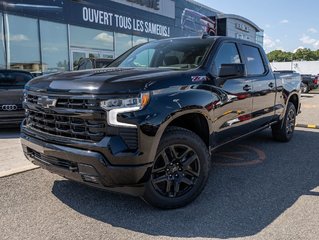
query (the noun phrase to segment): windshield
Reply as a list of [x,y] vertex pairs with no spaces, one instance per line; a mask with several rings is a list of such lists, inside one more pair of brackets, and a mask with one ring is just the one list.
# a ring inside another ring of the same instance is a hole
[[111,63],[108,67],[147,67],[164,68],[185,69],[189,69],[196,68],[201,65],[206,55],[214,41],[215,40],[211,38],[205,39],[199,39],[186,38],[182,39],[173,39],[161,41],[154,41],[132,49],[127,52]]
[[4,72],[0,72],[0,88],[23,88],[26,83],[33,78],[32,77],[30,74],[29,74],[22,72],[16,72],[6,71]]

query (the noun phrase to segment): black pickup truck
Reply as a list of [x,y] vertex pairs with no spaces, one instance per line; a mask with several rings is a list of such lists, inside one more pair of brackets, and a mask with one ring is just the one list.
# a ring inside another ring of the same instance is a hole
[[24,100],[26,118],[22,126],[21,140],[25,155],[33,163],[61,176],[96,187],[140,196],[147,202],[154,206],[165,209],[181,207],[193,201],[203,189],[207,180],[211,161],[215,149],[225,144],[258,131],[271,127],[274,138],[287,143],[293,136],[296,117],[300,108],[300,78],[286,80],[278,75],[277,79],[270,69],[268,61],[261,46],[247,41],[224,37],[205,37],[203,38],[181,38],[156,41],[137,46],[120,56],[105,69],[70,72],[35,78],[26,85]]
[[309,92],[312,90],[317,89],[318,87],[318,85],[319,75],[315,76],[316,75],[306,74],[302,74],[301,77],[302,78],[302,82],[305,86],[305,88],[304,92],[308,93]]

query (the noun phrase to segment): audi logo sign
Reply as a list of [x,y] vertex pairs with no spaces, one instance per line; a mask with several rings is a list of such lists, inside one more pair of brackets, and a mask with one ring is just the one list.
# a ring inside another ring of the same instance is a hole
[[17,105],[2,105],[1,109],[4,111],[14,111],[18,109]]

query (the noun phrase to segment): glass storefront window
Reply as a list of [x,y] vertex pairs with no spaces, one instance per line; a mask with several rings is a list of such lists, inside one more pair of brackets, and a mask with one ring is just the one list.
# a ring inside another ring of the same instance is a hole
[[43,72],[46,73],[69,70],[68,52],[67,27],[66,25],[52,22],[44,21],[41,20],[40,23],[41,47],[42,55],[42,60]]
[[5,52],[4,37],[4,33],[3,16],[1,12],[0,15],[0,69],[5,68],[6,68]]
[[11,15],[7,15],[8,19],[7,38],[8,38],[7,47],[8,51],[7,52],[9,60],[9,65],[11,69],[21,69],[36,73],[40,73],[42,71],[42,67],[40,61],[39,37],[38,32],[38,21],[35,19]]
[[261,32],[257,32],[256,35],[256,42],[262,46],[263,46],[264,34],[264,33],[262,30]]
[[131,48],[132,48],[133,44],[132,43],[132,35],[123,34],[119,33],[115,33],[115,56],[117,57],[119,56],[127,50]]
[[134,46],[144,43],[148,42],[148,38],[147,38],[136,36],[133,35],[133,46]]
[[108,32],[99,30],[92,29],[80,27],[71,25],[70,28],[70,43],[72,47],[85,48],[99,49],[108,50],[114,50],[113,48],[114,37],[112,32]]

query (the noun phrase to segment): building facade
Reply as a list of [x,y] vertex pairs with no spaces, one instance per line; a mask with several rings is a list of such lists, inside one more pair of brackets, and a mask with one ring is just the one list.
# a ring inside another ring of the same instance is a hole
[[288,70],[295,71],[298,73],[302,74],[306,74],[319,75],[319,61],[295,61],[291,62],[272,62],[270,63],[273,71],[281,71]]
[[[130,48],[138,44],[158,39],[171,37],[201,35],[205,32],[211,35],[219,34],[232,36],[233,17],[225,15],[218,11],[191,0],[85,0],[48,0],[44,1],[34,0],[6,0],[0,2],[0,68],[15,69],[21,69],[36,73],[48,73],[76,69],[78,63],[81,58],[112,59],[117,57]],[[248,40],[256,41],[258,32],[262,34],[262,30],[245,18],[239,20],[250,27],[251,35]],[[218,20],[220,15],[226,22]],[[241,34],[234,36],[241,38]]]
[[241,16],[236,15],[232,14],[219,14],[218,17],[218,35],[223,35],[232,37],[246,40],[256,42],[261,45],[263,45],[263,30],[260,28],[254,23],[248,19]]

